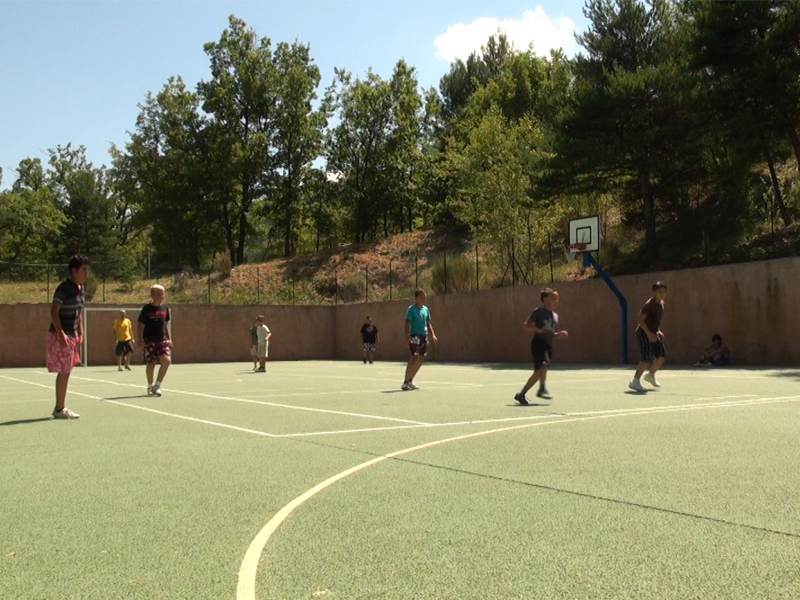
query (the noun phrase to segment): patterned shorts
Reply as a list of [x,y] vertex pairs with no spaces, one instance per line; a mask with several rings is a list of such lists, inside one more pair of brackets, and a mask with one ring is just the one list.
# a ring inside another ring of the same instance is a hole
[[144,347],[144,360],[146,364],[156,364],[160,363],[161,357],[164,356],[169,359],[171,358],[171,354],[172,342],[169,340],[165,340],[160,342],[145,342]]
[[412,335],[409,339],[409,349],[412,356],[426,356],[427,352],[427,336],[422,336]]
[[362,346],[363,346],[363,351],[366,352],[373,352],[373,354],[376,350],[376,344],[374,343],[364,342]]
[[636,336],[639,347],[641,362],[650,363],[659,358],[664,358],[666,355],[666,348],[664,343],[660,340],[653,342],[649,340],[646,333],[641,328],[637,328],[636,332]]
[[69,374],[72,368],[81,364],[80,351],[80,343],[77,337],[66,336],[67,343],[64,345],[60,339],[61,335],[54,332],[49,332],[47,346],[47,364],[48,372]]

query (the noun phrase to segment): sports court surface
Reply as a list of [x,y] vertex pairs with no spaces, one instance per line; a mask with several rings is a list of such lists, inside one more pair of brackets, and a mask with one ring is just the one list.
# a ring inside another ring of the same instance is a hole
[[642,396],[625,391],[631,371],[614,368],[564,368],[550,372],[551,403],[518,407],[511,398],[529,373],[526,365],[426,365],[418,376],[419,392],[400,392],[402,365],[319,362],[271,363],[267,375],[251,374],[246,364],[176,365],[167,377],[163,398],[144,397],[142,366],[125,374],[105,366],[74,371],[68,404],[83,415],[77,422],[51,421],[53,378],[41,369],[0,370],[0,597],[11,599],[355,599],[521,598],[618,599],[787,599],[800,597],[800,370],[664,371],[662,390]]

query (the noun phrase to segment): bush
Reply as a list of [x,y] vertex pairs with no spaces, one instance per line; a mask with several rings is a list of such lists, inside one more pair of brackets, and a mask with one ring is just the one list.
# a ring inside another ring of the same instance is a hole
[[431,287],[434,293],[438,294],[464,292],[474,290],[475,288],[475,267],[472,261],[462,255],[457,255],[447,258],[446,264],[444,259],[433,262],[431,269]]

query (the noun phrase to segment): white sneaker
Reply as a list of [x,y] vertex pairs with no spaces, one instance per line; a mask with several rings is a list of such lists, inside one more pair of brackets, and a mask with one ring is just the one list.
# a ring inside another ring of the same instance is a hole
[[417,390],[420,388],[413,383],[414,382],[410,382],[408,383],[410,391],[411,390]]
[[638,379],[633,379],[629,384],[628,388],[639,393],[643,393],[647,391],[646,390]]
[[75,419],[79,419],[80,415],[66,407],[59,411],[53,411],[52,416],[55,419],[69,419],[67,420]]
[[162,395],[159,382],[157,383],[152,386],[152,393],[154,396],[161,397]]
[[404,391],[409,391],[412,389],[409,383],[407,382],[406,382],[401,386],[401,390]]
[[656,388],[660,388],[661,386],[660,382],[656,379],[654,374],[648,372],[648,373],[644,375],[644,377],[645,381],[652,385],[652,386]]

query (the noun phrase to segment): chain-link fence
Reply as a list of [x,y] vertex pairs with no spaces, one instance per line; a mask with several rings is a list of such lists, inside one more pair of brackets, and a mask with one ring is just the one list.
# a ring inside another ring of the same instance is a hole
[[[469,292],[508,286],[541,284],[568,279],[576,266],[562,243],[537,244],[521,239],[511,239],[501,244],[480,244],[464,242],[443,243],[411,251],[391,252],[331,252],[326,256],[298,257],[230,268],[221,263],[198,270],[145,266],[121,278],[109,264],[94,263],[86,289],[88,300],[96,304],[122,304],[147,301],[150,286],[157,283],[164,285],[171,303],[258,304],[330,304],[385,301],[412,297],[415,289],[421,288],[434,295]],[[0,303],[50,302],[55,288],[66,275],[66,264],[7,262],[0,262]]]

